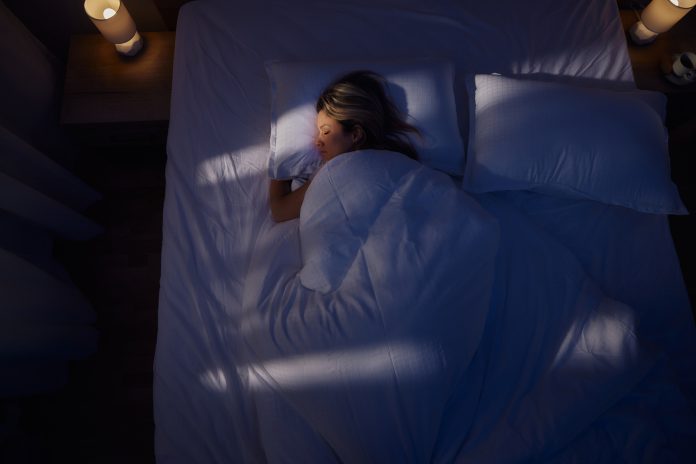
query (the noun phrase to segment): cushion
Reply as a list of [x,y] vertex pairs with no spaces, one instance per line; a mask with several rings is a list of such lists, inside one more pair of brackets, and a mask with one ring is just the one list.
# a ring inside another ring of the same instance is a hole
[[665,97],[661,93],[640,90],[622,91],[586,87],[556,82],[547,82],[494,75],[477,75],[467,79],[467,89],[470,96],[470,132],[463,186],[466,190],[477,193],[508,190],[534,190],[550,194],[595,200],[603,203],[622,206],[649,213],[687,214],[670,176],[667,135],[664,125]]
[[414,135],[410,136],[422,162],[431,167],[456,175],[463,174],[464,158],[464,148],[458,127],[453,87],[453,66],[447,62],[423,59],[419,60],[384,62],[267,62],[266,67],[271,86],[272,102],[269,172],[270,178],[285,179],[305,176],[315,168],[319,158],[314,142],[317,131],[315,104],[322,90],[339,76],[355,70],[370,70],[382,75],[387,80],[387,92],[409,122],[422,132],[422,136]]

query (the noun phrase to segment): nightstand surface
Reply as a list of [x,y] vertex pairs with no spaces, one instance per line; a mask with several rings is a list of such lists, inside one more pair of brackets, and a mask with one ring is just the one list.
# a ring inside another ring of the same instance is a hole
[[[688,51],[696,52],[696,12],[690,12],[670,30],[658,36],[653,43],[645,45],[635,45],[628,34],[626,38],[636,86],[641,89],[662,92],[667,96],[667,119],[666,124],[668,128],[675,128],[694,118],[694,109],[696,105],[696,83],[684,85],[677,85],[670,82],[666,79],[661,68],[663,62],[670,67],[673,60],[673,55]],[[638,20],[638,14],[633,10],[620,10],[621,18],[625,32]]]
[[[696,52],[696,12],[690,12],[670,30],[658,36],[653,43],[645,45],[638,45],[633,43],[628,33],[626,38],[629,53],[634,73],[634,78],[638,88],[659,91],[665,93],[692,93],[696,91],[696,83],[683,86],[670,83],[663,75],[659,65],[663,59],[671,62],[672,55],[687,51]],[[620,10],[621,18],[624,29],[626,33],[634,23],[638,21],[638,14],[633,10]]]
[[146,42],[143,48],[136,56],[129,57],[118,54],[113,45],[98,34],[72,36],[69,53],[62,106],[61,123],[68,125],[168,121],[169,113],[175,32],[140,32]]

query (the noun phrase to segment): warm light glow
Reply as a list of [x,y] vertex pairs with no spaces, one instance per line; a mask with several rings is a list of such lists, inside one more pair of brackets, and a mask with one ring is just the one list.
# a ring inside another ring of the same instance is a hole
[[119,0],[84,0],[84,7],[85,11],[93,23],[107,41],[116,45],[116,48],[120,53],[128,55],[135,55],[142,47],[142,39],[138,33],[134,22],[124,4]]
[[117,51],[123,54],[131,56],[136,54],[140,50],[142,46],[142,38],[137,30],[133,37],[129,40],[123,43],[115,44]]
[[695,0],[668,0],[653,0],[642,12],[640,17],[642,22],[646,28],[655,33],[659,34],[667,31],[685,15],[689,12],[696,2]]
[[658,34],[648,29],[641,21],[637,21],[639,22],[634,23],[629,32],[633,41],[638,44],[644,44],[652,42],[656,38]]
[[654,41],[658,34],[668,31],[672,27],[696,5],[696,0],[652,0],[641,13],[640,20],[631,27],[630,32],[631,37],[634,42],[640,44],[646,44]]
[[105,10],[104,8],[103,15],[104,19],[108,19],[112,17],[116,14],[116,11],[111,8],[106,8]]

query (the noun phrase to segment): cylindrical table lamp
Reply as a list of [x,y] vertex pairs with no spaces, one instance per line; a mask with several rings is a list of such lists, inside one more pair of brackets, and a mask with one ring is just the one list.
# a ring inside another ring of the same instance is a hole
[[696,0],[652,0],[640,14],[640,20],[631,27],[629,32],[633,41],[638,44],[645,44],[653,42],[658,34],[668,31],[673,26],[696,5]]
[[122,54],[131,56],[137,54],[142,47],[143,42],[134,22],[124,4],[119,0],[84,0],[84,9],[91,20],[107,41],[115,44],[116,50]]

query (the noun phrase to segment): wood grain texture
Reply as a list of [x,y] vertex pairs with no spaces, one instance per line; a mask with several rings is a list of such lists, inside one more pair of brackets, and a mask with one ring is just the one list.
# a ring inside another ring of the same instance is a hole
[[66,125],[155,121],[167,121],[169,116],[175,32],[141,32],[145,42],[143,49],[135,57],[129,57],[118,54],[113,46],[97,34],[72,36],[66,74],[61,117],[61,122]]

